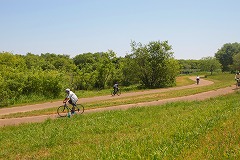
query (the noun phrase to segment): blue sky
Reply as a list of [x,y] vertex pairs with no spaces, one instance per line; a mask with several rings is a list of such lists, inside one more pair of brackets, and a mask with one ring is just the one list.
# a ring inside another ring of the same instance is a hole
[[0,51],[11,52],[15,54],[25,54],[29,52],[36,54],[46,53],[65,54],[69,55],[73,57],[79,54],[89,52],[105,52],[112,50],[122,57],[131,52],[130,42],[135,41],[146,45],[151,41],[163,41],[167,40],[172,47],[175,59],[200,59],[208,56],[212,56],[226,43],[240,42],[240,0],[137,0],[0,0]]

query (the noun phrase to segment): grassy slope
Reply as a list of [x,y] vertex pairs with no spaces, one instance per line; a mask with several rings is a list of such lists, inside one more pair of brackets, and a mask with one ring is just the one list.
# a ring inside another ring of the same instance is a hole
[[240,110],[239,93],[235,93],[230,95],[204,101],[200,102],[184,102],[172,103],[161,106],[137,108],[133,108],[126,111],[111,111],[100,113],[96,113],[69,118],[65,118],[53,120],[48,120],[43,123],[35,124],[26,124],[16,127],[4,127],[0,129],[0,139],[1,147],[0,158],[13,159],[79,159],[77,158],[87,159],[160,159],[164,158],[169,159],[175,158],[180,159],[218,159],[224,158],[235,159],[240,158],[239,146],[240,140],[240,121],[239,123]]

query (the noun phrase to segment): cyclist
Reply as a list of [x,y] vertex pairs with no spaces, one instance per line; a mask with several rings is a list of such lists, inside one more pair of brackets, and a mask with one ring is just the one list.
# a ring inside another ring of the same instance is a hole
[[201,78],[197,75],[196,79],[197,83],[198,85],[200,80],[200,79]]
[[239,71],[238,71],[235,76],[235,80],[238,81],[236,83],[236,87],[238,87],[239,83],[238,85],[240,78],[240,76]]
[[116,94],[118,90],[118,83],[117,82],[113,85],[114,93],[115,94]]
[[69,104],[71,104],[73,106],[71,112],[71,114],[74,114],[75,112],[75,107],[77,104],[78,98],[74,92],[73,92],[68,88],[64,91],[67,93],[66,97],[63,102],[64,103],[69,102]]

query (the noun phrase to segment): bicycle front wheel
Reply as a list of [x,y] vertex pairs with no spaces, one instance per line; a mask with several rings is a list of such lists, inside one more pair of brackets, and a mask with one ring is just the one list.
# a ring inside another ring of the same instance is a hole
[[67,107],[63,105],[63,106],[58,107],[57,112],[60,117],[65,117],[69,114],[67,113],[70,112],[68,108]]
[[80,113],[78,114],[82,114],[84,111],[84,106],[81,104],[77,104],[77,106],[75,106],[75,112]]

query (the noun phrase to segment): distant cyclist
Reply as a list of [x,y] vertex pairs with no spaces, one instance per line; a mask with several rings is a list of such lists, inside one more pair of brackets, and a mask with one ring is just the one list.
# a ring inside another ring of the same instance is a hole
[[197,84],[199,84],[200,78],[197,74],[196,80]]
[[114,93],[117,93],[118,89],[119,91],[118,84],[117,82],[113,85]]
[[78,98],[74,92],[73,92],[68,88],[64,91],[67,93],[66,97],[63,102],[64,103],[69,102],[69,104],[71,104],[73,106],[71,112],[71,114],[74,114],[75,110],[75,106],[77,105]]
[[236,83],[236,87],[240,86],[239,85],[240,76],[239,71],[238,71],[235,76]]

